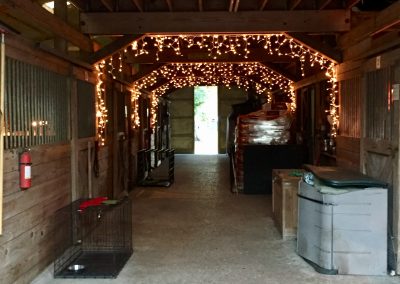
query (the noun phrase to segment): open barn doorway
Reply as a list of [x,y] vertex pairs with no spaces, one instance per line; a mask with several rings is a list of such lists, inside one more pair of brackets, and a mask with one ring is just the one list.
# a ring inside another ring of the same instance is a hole
[[196,86],[194,89],[194,118],[195,132],[194,130],[195,138],[195,154],[206,155],[213,155],[218,154],[218,86]]

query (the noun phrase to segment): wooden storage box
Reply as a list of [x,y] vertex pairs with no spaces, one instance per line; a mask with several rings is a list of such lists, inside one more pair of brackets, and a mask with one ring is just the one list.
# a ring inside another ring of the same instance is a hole
[[284,239],[296,237],[297,229],[297,212],[298,203],[297,199],[298,185],[301,178],[302,177],[294,175],[303,172],[303,170],[295,169],[274,169],[272,172],[272,204],[273,218],[278,229]]

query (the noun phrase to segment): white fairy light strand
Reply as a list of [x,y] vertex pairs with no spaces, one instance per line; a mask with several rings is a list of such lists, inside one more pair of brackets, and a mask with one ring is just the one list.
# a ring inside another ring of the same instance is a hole
[[105,64],[107,64],[103,61],[96,65],[97,76],[96,89],[96,127],[97,131],[96,135],[100,146],[105,146],[106,125],[108,121],[108,112],[106,107],[104,97],[105,99],[105,90],[104,83],[102,78],[104,74]]

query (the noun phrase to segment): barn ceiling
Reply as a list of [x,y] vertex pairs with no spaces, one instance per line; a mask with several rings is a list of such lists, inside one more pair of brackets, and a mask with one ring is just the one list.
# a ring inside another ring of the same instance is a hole
[[[357,29],[366,30],[366,26],[371,27],[371,21],[375,26],[373,36],[398,29],[397,16],[393,16],[394,12],[383,15],[379,23],[379,12],[394,4],[398,6],[398,1],[390,0],[250,0],[70,0],[66,6],[62,0],[57,1],[53,10],[51,4],[44,10],[43,5],[52,1],[42,0],[0,0],[0,24],[6,31],[31,39],[40,46],[59,49],[59,40],[66,42],[64,52],[82,61],[94,63],[129,46],[133,41],[149,35],[186,35],[215,34],[223,35],[230,34],[258,34],[283,33],[311,50],[322,54],[336,62],[341,62],[343,55],[344,45],[358,36],[362,39]],[[178,55],[170,49],[158,55],[150,49],[150,53],[132,57],[132,53],[124,53],[124,60],[132,66],[132,76],[127,80],[133,82],[150,73],[164,64],[211,62],[257,62],[293,81],[302,80],[301,64],[289,56],[281,56],[265,53],[262,44],[252,43],[249,47],[250,51],[246,59],[242,54],[225,53],[215,58],[209,56],[207,50],[183,48]],[[307,67],[307,76],[321,71],[314,67]],[[384,19],[391,19],[388,24]]]

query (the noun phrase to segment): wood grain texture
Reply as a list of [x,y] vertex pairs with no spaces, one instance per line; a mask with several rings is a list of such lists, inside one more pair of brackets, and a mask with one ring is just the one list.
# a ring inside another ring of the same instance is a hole
[[[169,13],[160,12],[134,13],[123,12],[115,13],[81,13],[81,19],[83,24],[82,29],[83,32],[93,34],[107,34],[111,35],[130,34],[159,33],[190,32],[229,32],[233,31],[240,32],[342,32],[350,30],[350,15],[349,11],[341,10],[336,10],[306,11],[288,11],[284,12],[278,11],[236,12],[238,13],[222,12],[191,12]],[[104,25],[105,22],[112,23],[112,25]]]
[[0,270],[0,283],[28,283],[37,274],[29,273],[35,266],[36,271],[42,270],[53,260],[55,247],[62,237],[62,230],[57,229],[62,225],[55,223],[54,215],[57,210],[71,202],[70,180],[71,176],[70,169],[70,146],[66,144],[54,144],[50,145],[42,145],[31,149],[32,163],[32,187],[23,191],[19,190],[18,151],[6,151],[5,156],[6,165],[5,170],[4,223],[4,234],[0,238],[0,256],[2,263]]
[[337,136],[336,142],[337,144],[336,157],[338,166],[351,169],[358,170],[360,169],[360,138],[349,137],[341,136]]

